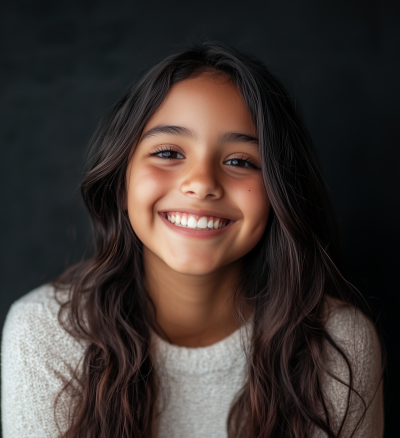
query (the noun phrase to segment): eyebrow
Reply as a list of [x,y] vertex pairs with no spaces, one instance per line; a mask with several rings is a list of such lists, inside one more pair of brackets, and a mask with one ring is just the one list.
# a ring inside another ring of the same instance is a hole
[[194,137],[193,132],[188,129],[180,126],[168,125],[159,125],[152,128],[143,134],[141,141],[142,141],[147,138],[161,134],[175,135],[179,135],[185,137]]
[[[189,129],[184,127],[172,125],[158,125],[145,132],[142,136],[141,141],[147,138],[161,134],[175,135],[192,138],[195,138],[195,134]],[[247,134],[235,132],[225,132],[218,137],[219,141],[223,143],[227,142],[236,143],[248,143],[258,147],[258,139],[254,136]]]
[[255,137],[251,135],[242,133],[232,132],[227,132],[221,135],[220,134],[219,140],[224,143],[224,142],[239,143],[249,143],[257,146],[258,148],[258,139]]

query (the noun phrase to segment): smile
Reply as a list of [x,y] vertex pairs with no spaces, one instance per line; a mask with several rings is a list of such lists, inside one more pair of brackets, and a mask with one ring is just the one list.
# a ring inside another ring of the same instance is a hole
[[200,216],[181,212],[171,211],[167,211],[164,216],[169,222],[179,227],[193,229],[193,230],[208,231],[224,228],[231,220],[219,217],[211,216]]

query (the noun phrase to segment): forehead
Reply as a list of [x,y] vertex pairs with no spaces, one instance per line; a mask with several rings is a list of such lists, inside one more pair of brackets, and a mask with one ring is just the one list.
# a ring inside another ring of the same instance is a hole
[[236,85],[226,75],[212,75],[208,73],[203,73],[197,77],[184,80],[173,85],[161,105],[146,125],[146,129],[150,129],[154,126],[159,124],[180,125],[195,131],[201,130],[212,131],[238,130],[255,135],[255,127],[250,114]]

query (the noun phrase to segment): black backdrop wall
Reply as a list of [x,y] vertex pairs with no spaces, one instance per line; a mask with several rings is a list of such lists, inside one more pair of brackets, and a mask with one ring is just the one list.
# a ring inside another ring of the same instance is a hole
[[145,68],[183,44],[203,37],[219,40],[256,55],[265,61],[286,86],[303,114],[313,137],[337,213],[348,277],[361,291],[384,326],[389,362],[389,373],[386,388],[386,438],[400,436],[400,428],[396,414],[400,407],[398,400],[400,359],[397,341],[400,334],[399,307],[400,188],[398,110],[400,95],[400,2],[339,0],[334,1],[304,0],[225,2],[221,1],[200,3],[155,1],[149,2],[87,0],[63,2],[51,0],[3,0],[0,7],[1,33],[0,127],[1,149],[1,200],[0,323],[1,327],[11,303],[27,292],[61,273],[66,266],[81,257],[89,240],[89,225],[78,193],[84,149],[100,118],[134,78]]

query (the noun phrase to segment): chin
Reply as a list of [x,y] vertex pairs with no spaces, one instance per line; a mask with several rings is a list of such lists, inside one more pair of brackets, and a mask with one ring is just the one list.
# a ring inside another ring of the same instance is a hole
[[195,261],[190,261],[186,260],[183,262],[176,261],[171,263],[167,263],[170,268],[175,271],[181,274],[188,275],[206,275],[211,273],[215,271],[220,267],[219,265],[211,264],[207,261],[203,262]]

